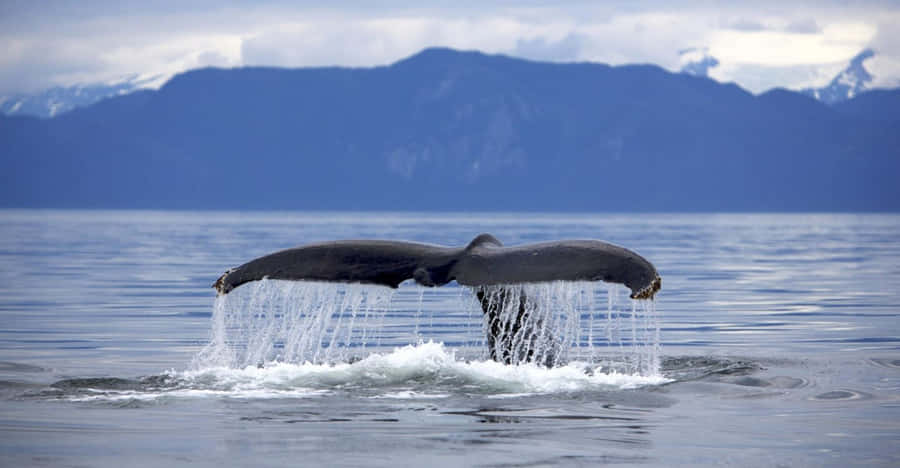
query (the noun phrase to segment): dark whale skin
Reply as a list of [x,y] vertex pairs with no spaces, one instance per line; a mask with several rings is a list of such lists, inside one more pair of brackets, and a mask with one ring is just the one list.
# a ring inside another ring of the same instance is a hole
[[465,247],[454,248],[414,242],[375,240],[344,240],[311,244],[284,250],[260,257],[224,273],[213,285],[219,294],[225,294],[245,283],[262,279],[303,280],[373,284],[396,288],[403,280],[412,279],[424,286],[440,286],[454,280],[460,284],[472,287],[554,281],[602,281],[622,284],[629,288],[633,299],[652,299],[661,286],[661,280],[654,266],[640,255],[626,248],[598,240],[565,240],[505,247],[491,234],[480,234]]

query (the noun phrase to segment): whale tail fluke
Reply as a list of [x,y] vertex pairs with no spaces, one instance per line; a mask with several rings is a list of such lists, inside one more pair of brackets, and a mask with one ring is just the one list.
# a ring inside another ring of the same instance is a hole
[[[510,363],[543,361],[541,356],[556,356],[547,349],[556,342],[536,333],[542,327],[529,305],[524,289],[515,285],[559,281],[600,281],[623,284],[630,289],[632,299],[651,300],[661,288],[661,279],[653,265],[634,251],[598,240],[559,241],[506,247],[491,234],[480,234],[465,247],[455,248],[410,242],[365,240],[328,242],[303,246],[272,253],[227,271],[219,277],[213,285],[219,295],[227,294],[242,284],[267,278],[274,279],[374,284],[396,288],[401,282],[411,279],[424,286],[441,286],[451,281],[473,288],[487,318],[489,352],[495,361]],[[552,361],[539,363],[552,366]]]

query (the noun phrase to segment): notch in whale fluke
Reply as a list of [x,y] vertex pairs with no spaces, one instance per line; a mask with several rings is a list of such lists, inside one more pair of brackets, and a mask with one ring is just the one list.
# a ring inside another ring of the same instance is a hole
[[372,240],[351,240],[317,243],[284,250],[261,257],[225,272],[213,285],[219,294],[226,294],[242,284],[264,278],[374,284],[396,288],[403,280],[412,279],[423,286],[440,286],[454,280],[469,287],[555,281],[601,281],[623,284],[629,288],[633,299],[652,299],[661,287],[661,280],[655,268],[650,262],[631,250],[598,240],[566,240],[506,247],[491,234],[481,234],[466,246],[457,248],[411,242]]

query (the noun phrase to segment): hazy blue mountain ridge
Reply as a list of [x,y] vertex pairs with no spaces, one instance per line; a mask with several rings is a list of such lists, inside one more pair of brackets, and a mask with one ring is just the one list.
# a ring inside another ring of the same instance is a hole
[[643,65],[614,67],[600,64],[551,64],[444,49],[430,49],[390,66],[364,69],[332,68],[286,69],[263,68],[201,69],[178,75],[157,91],[144,91],[114,98],[46,120],[0,117],[0,156],[7,170],[0,193],[5,206],[261,209],[385,209],[618,211],[623,210],[895,210],[900,208],[900,192],[893,180],[900,171],[896,110],[885,97],[856,107],[866,93],[834,109],[804,95],[779,89],[756,97],[739,87]]

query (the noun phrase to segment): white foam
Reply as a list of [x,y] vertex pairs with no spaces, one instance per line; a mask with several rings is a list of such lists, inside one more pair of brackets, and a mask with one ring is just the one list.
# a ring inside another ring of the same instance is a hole
[[452,395],[448,393],[433,393],[417,392],[409,390],[406,390],[368,397],[374,399],[440,399],[449,397]]
[[160,391],[141,391],[137,390],[117,391],[110,391],[106,390],[93,392],[95,394],[72,396],[66,399],[70,401],[81,402],[106,402],[139,401],[150,402],[163,399],[224,397],[242,399],[305,398],[327,394],[329,391],[299,388],[291,390],[279,390],[263,389],[234,391],[199,389],[187,389]]
[[646,375],[605,372],[600,368],[586,363],[573,362],[561,367],[547,368],[532,364],[509,365],[490,360],[467,361],[457,357],[455,351],[438,342],[429,341],[397,348],[387,353],[374,353],[354,363],[320,364],[307,362],[300,364],[277,362],[262,367],[254,366],[235,368],[220,366],[178,372],[170,371],[166,377],[175,385],[170,388],[149,388],[145,391],[136,390],[118,391],[97,390],[88,395],[80,394],[69,399],[79,401],[153,400],[160,398],[200,398],[217,397],[262,399],[279,398],[305,398],[322,396],[340,390],[362,389],[375,394],[370,397],[399,399],[444,398],[457,394],[477,394],[497,397],[602,390],[631,389],[665,383],[670,380],[660,375]]

